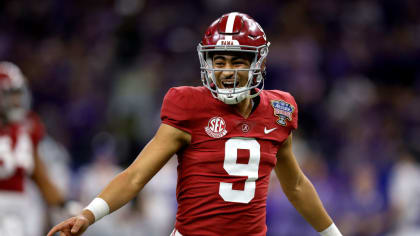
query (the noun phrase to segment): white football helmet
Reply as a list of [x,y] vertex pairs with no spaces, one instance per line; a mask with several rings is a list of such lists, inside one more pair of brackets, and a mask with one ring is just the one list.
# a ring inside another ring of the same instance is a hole
[[6,118],[8,122],[18,122],[23,120],[26,116],[30,108],[31,96],[26,84],[26,78],[18,67],[14,63],[4,61],[0,63],[0,112]]

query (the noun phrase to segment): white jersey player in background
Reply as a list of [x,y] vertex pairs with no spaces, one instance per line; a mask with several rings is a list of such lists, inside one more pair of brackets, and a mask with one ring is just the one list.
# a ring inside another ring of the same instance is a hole
[[45,209],[44,201],[50,206],[65,206],[65,201],[62,194],[55,186],[48,176],[49,169],[43,162],[39,154],[39,148],[45,134],[43,125],[39,118],[35,113],[30,111],[30,96],[24,76],[20,70],[15,64],[8,62],[0,62],[0,235],[9,236],[31,236],[44,235],[46,226]]

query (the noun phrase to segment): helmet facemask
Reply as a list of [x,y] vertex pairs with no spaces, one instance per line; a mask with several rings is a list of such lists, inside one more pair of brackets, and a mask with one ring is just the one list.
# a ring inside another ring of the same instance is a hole
[[[197,48],[200,63],[201,79],[204,86],[209,89],[214,97],[227,104],[238,104],[246,98],[253,98],[259,95],[264,87],[265,71],[265,59],[268,54],[269,43],[258,47],[254,46],[238,45],[239,46],[233,45],[229,46],[225,45],[203,45],[200,43]],[[213,62],[212,53],[214,52],[236,52],[249,53],[253,54],[249,69],[223,69],[213,68]],[[233,71],[234,81],[233,88],[220,88],[217,84],[215,73],[221,71]],[[248,74],[248,79],[245,86],[239,87],[239,79],[238,72],[247,70]],[[259,89],[255,94],[250,92],[258,87]]]

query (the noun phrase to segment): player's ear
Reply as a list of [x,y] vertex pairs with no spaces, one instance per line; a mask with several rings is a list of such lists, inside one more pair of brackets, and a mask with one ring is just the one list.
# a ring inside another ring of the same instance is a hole
[[265,58],[262,63],[261,66],[261,70],[264,71],[266,70],[266,62],[267,58]]

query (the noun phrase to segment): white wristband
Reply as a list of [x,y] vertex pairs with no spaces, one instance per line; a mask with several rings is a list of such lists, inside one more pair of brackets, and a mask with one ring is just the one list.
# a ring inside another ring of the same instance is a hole
[[321,232],[319,232],[321,236],[342,236],[341,232],[338,229],[334,223],[333,222],[330,226]]
[[85,209],[91,211],[95,218],[95,222],[99,220],[108,214],[109,214],[109,206],[106,202],[106,201],[101,198],[95,198]]

